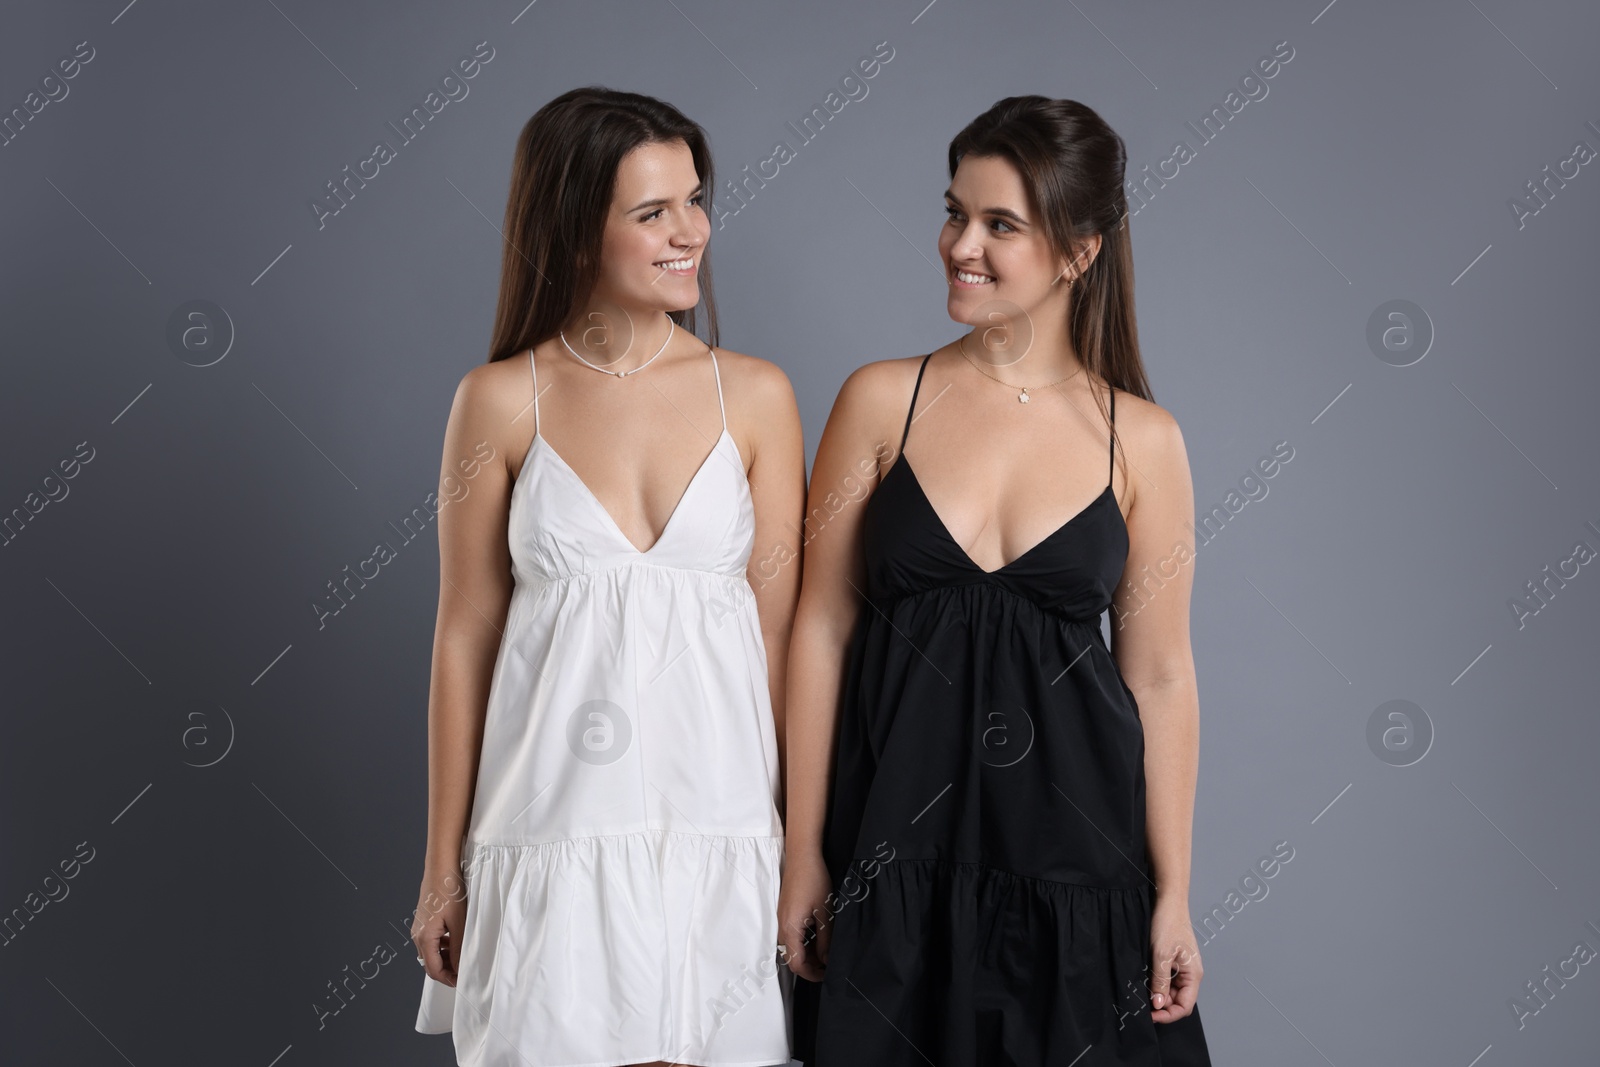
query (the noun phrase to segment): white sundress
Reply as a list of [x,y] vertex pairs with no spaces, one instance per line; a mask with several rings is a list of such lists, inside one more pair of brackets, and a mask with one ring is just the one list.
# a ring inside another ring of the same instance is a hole
[[654,545],[643,552],[632,544],[583,481],[539,433],[537,377],[529,351],[534,388],[534,439],[510,493],[508,538],[515,584],[490,688],[473,808],[460,855],[468,896],[455,988],[425,976],[415,1029],[428,1034],[452,1031],[458,1064],[473,1067],[595,1067],[662,1060],[729,1067],[765,1067],[789,1063],[791,974],[777,961],[777,908],[784,835],[777,809],[778,751],[755,595],[745,573],[754,545],[754,507],[742,459],[727,426],[719,369],[711,352],[724,428]]

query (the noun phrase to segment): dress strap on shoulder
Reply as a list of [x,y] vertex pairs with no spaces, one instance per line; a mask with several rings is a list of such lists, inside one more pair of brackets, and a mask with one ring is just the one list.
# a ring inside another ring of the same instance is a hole
[[537,375],[533,355],[533,351],[531,347],[528,351],[528,360],[533,388],[534,426],[534,433],[537,437],[539,430],[538,401],[539,390],[537,380]]
[[716,359],[714,348],[708,345],[708,350],[711,354],[716,382],[723,429],[726,430],[727,426],[726,414],[719,366]]
[[1115,387],[1112,385],[1110,399],[1110,423],[1111,427],[1110,438],[1110,459],[1108,475],[1108,489],[1112,485],[1114,478],[1116,435],[1114,431],[1115,417]]
[[931,357],[932,351],[925,356],[920,365],[910,404],[908,408],[900,449],[902,453],[908,436],[916,401],[927,362]]

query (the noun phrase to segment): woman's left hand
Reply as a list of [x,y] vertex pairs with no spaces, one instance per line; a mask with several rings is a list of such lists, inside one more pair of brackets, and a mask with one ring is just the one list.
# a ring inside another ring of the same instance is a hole
[[1152,1020],[1157,1023],[1169,1023],[1187,1016],[1194,1008],[1203,971],[1200,957],[1191,926],[1186,901],[1163,902],[1158,900],[1153,911],[1151,937],[1151,994]]

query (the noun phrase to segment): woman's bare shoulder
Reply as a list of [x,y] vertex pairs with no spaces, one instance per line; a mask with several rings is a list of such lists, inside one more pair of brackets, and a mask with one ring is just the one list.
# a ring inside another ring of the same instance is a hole
[[725,392],[740,398],[742,408],[748,408],[757,418],[779,414],[795,405],[794,392],[789,376],[776,362],[718,346],[714,351]]
[[919,367],[925,354],[868,361],[859,365],[847,375],[836,396],[818,452],[818,465],[838,463],[850,466],[868,462],[876,464],[880,476],[897,456]]
[[840,388],[835,407],[858,415],[884,414],[903,411],[910,400],[920,365],[927,353],[900,357],[892,357],[861,364],[848,374]]
[[1119,439],[1126,442],[1128,448],[1156,457],[1182,449],[1182,434],[1176,418],[1165,408],[1156,403],[1120,389],[1115,391],[1115,418]]
[[458,383],[451,406],[448,434],[458,441],[485,442],[507,457],[507,471],[516,466],[509,457],[521,456],[531,441],[535,430],[532,417],[533,387],[526,354],[476,365],[464,373]]
[[1190,492],[1188,458],[1180,426],[1170,411],[1152,401],[1118,389],[1115,395],[1115,419],[1117,443],[1127,463],[1128,485],[1131,491],[1130,506],[1137,506],[1139,492],[1160,485],[1182,484]]

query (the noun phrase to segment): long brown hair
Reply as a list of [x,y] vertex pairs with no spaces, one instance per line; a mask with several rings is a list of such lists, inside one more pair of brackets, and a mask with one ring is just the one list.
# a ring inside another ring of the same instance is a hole
[[1135,318],[1132,256],[1127,220],[1127,201],[1123,186],[1127,152],[1123,140],[1096,112],[1078,101],[1031,95],[1004,98],[969,123],[949,144],[948,165],[952,179],[964,155],[1000,157],[1010,161],[1020,173],[1048,244],[1057,255],[1070,258],[1079,253],[1084,239],[1100,234],[1102,246],[1090,265],[1074,283],[1069,295],[1068,326],[1070,340],[1086,368],[1112,385],[1147,400],[1154,400],[1140,356]]
[[[649,96],[590,85],[563,93],[540,108],[523,127],[517,143],[504,223],[501,281],[488,363],[506,359],[555,336],[574,310],[589,298],[598,279],[605,220],[611,204],[619,163],[628,152],[640,145],[681,141],[688,145],[708,203],[713,189],[713,163],[704,130],[669,104]],[[709,344],[717,346],[718,336],[708,248],[702,251],[699,278]],[[696,334],[696,309],[668,312],[675,323]]]

